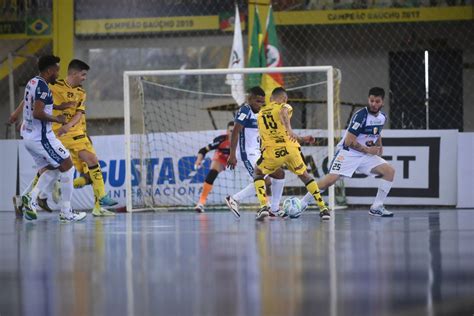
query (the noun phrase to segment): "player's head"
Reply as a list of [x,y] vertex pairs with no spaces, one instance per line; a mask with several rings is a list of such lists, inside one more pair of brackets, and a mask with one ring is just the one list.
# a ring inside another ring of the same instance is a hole
[[373,114],[377,114],[380,110],[382,107],[384,103],[385,92],[383,88],[379,87],[374,87],[369,90],[368,97],[368,111]]
[[233,129],[234,127],[234,123],[235,125],[234,121],[229,121],[227,125],[227,131],[228,135],[232,134]]
[[57,79],[59,75],[59,66],[60,58],[56,56],[52,55],[46,55],[41,57],[40,57],[38,61],[38,68],[41,75],[48,83],[54,83]]
[[82,61],[77,59],[74,59],[69,63],[68,68],[68,83],[75,87],[81,85],[83,81],[85,81],[87,77],[87,73],[90,68],[86,63]]
[[286,90],[282,87],[276,87],[272,92],[270,100],[275,102],[282,103],[286,103],[288,100],[288,96]]
[[254,86],[248,90],[248,102],[254,112],[258,112],[260,109],[265,103],[265,91],[259,86]]

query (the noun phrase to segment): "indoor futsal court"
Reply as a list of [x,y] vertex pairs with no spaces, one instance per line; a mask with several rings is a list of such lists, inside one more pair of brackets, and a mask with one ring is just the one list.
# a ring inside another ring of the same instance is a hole
[[474,316],[474,0],[0,0],[0,316]]
[[322,315],[471,315],[474,308],[474,246],[474,210],[438,209],[396,209],[394,218],[370,218],[365,209],[337,211],[334,219],[323,223],[315,211],[306,212],[298,219],[268,219],[264,222],[255,222],[254,212],[244,211],[239,221],[227,210],[198,214],[182,211],[119,214],[116,218],[96,219],[89,217],[83,222],[72,225],[59,223],[55,216],[45,213],[34,223],[15,220],[11,213],[0,213],[0,265],[3,289],[0,298],[1,315]]

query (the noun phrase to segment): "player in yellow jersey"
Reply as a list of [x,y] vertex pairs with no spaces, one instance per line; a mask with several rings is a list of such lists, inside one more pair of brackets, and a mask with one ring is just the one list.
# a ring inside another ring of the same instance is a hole
[[314,143],[315,139],[311,136],[298,136],[293,132],[290,121],[293,110],[291,106],[287,104],[288,98],[285,88],[279,87],[273,90],[269,104],[263,106],[259,112],[257,121],[261,143],[261,148],[262,154],[257,163],[254,174],[254,182],[258,199],[260,203],[260,209],[257,213],[256,220],[262,220],[269,215],[269,208],[267,204],[264,176],[268,174],[274,174],[283,172],[281,168],[284,165],[301,179],[310,193],[312,194],[318,205],[320,210],[320,217],[324,220],[330,220],[330,214],[324,202],[321,197],[317,183],[307,171],[306,163],[300,149],[300,142]]
[[[103,178],[98,159],[93,146],[87,133],[86,127],[85,108],[86,93],[81,84],[87,79],[87,73],[90,68],[86,63],[80,60],[74,59],[68,64],[68,74],[66,79],[57,80],[55,84],[50,84],[50,88],[53,94],[54,106],[53,115],[64,115],[66,118],[66,124],[53,124],[53,131],[65,147],[70,151],[72,160],[76,170],[82,175],[74,180],[74,188],[80,188],[88,184],[92,184],[94,195],[95,204],[92,214],[95,216],[103,216],[114,215],[116,214],[101,207],[106,206],[112,206],[118,204],[106,194]],[[69,102],[76,102],[75,106],[62,109],[59,105]]]

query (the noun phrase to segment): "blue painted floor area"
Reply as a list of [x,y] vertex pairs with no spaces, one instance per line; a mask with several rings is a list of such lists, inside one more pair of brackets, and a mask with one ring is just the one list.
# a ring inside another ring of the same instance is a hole
[[41,212],[36,222],[16,221],[12,212],[0,212],[0,315],[297,315],[473,315],[474,309],[474,210],[397,210],[394,218],[372,218],[364,211],[339,211],[330,222],[320,222],[317,212],[309,212],[294,220],[273,219],[257,224],[253,212],[244,212],[239,221],[228,211],[201,214],[175,212],[120,214],[113,218],[96,219],[89,216],[84,223],[60,224],[56,215]]

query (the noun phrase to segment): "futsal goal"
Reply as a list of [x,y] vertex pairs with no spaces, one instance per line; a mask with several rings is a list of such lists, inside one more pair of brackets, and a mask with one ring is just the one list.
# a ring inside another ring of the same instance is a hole
[[[128,211],[148,210],[164,208],[173,209],[193,207],[199,198],[204,180],[209,170],[213,153],[208,153],[200,168],[194,168],[198,150],[211,142],[214,138],[225,133],[228,122],[233,120],[239,106],[231,95],[231,83],[252,86],[251,81],[260,83],[261,77],[280,73],[289,96],[289,102],[293,107],[292,126],[299,135],[313,135],[317,140],[315,144],[301,147],[308,166],[308,171],[318,178],[325,174],[334,154],[335,141],[340,136],[339,93],[341,78],[340,71],[330,66],[227,69],[202,69],[125,71],[123,75],[124,83],[124,121],[126,157],[126,205]],[[239,158],[236,170],[220,172],[207,201],[208,206],[223,207],[225,195],[235,193],[252,181]],[[286,171],[284,196],[299,196],[305,194],[305,189],[299,178]],[[326,194],[329,205],[333,210],[336,203],[335,189],[331,187]],[[338,201],[343,203],[343,186],[338,186]],[[242,203],[251,205],[257,204],[257,198],[253,197]]]

